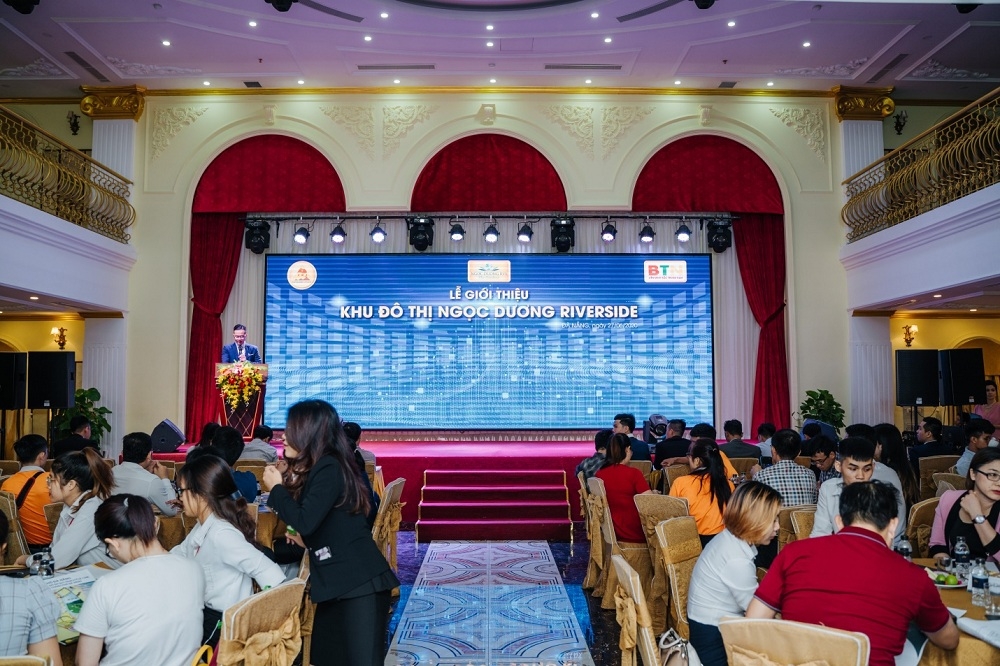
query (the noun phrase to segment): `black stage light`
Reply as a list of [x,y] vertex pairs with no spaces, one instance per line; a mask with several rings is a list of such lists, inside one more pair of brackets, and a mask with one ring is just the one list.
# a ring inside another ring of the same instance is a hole
[[639,232],[639,240],[643,243],[652,243],[655,235],[654,231],[651,225],[647,223]]
[[553,218],[550,223],[551,229],[551,242],[553,247],[560,253],[568,252],[570,248],[575,245],[575,222],[571,217]]
[[529,243],[533,235],[533,231],[530,225],[525,222],[518,231],[517,236],[518,240],[523,243]]
[[282,12],[288,12],[293,3],[298,2],[298,0],[266,0],[267,4],[271,4],[277,11]]
[[616,227],[609,222],[608,222],[603,229],[601,235],[602,240],[606,242],[614,242],[617,232]]
[[31,14],[34,8],[39,4],[39,0],[3,0],[5,4],[11,7],[16,11],[22,14]]
[[723,220],[713,220],[708,223],[707,230],[707,241],[712,250],[717,253],[722,253],[732,245],[732,236],[731,223]]
[[979,7],[981,3],[958,3],[954,5],[959,14],[966,14],[970,13]]
[[256,254],[262,254],[265,250],[269,248],[270,225],[266,220],[252,219],[245,220],[245,247]]
[[330,234],[330,238],[333,243],[338,244],[342,244],[346,239],[346,234],[345,230],[342,225],[338,224],[333,228]]
[[380,226],[379,222],[376,222],[376,225],[369,234],[374,243],[381,243],[385,240],[387,235],[385,230]]
[[491,243],[496,243],[499,239],[499,232],[495,224],[490,224],[485,230],[483,235],[486,242]]
[[410,218],[406,220],[409,233],[409,242],[412,247],[419,252],[425,251],[433,244],[434,226],[434,222],[432,218],[424,217]]
[[693,0],[697,8],[703,10],[711,8],[714,4],[715,0]]
[[682,223],[675,233],[676,239],[680,242],[685,243],[690,240],[691,232],[690,228],[686,224]]
[[310,233],[306,227],[302,226],[302,227],[297,228],[293,236],[294,242],[300,245],[304,245],[308,240]]
[[449,234],[452,240],[457,242],[463,240],[465,233],[464,227],[460,223],[456,222],[452,224]]

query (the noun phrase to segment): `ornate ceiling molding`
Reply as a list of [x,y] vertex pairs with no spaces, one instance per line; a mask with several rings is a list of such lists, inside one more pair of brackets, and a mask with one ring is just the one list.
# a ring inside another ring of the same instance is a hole
[[889,96],[893,92],[893,87],[879,88],[871,88],[840,86],[835,86],[833,90],[835,99],[835,109],[839,120],[875,120],[880,121],[894,112],[895,104]]
[[593,108],[589,107],[566,105],[551,105],[543,108],[543,113],[551,120],[563,127],[575,140],[580,149],[588,156],[592,158],[594,154],[594,141]]
[[193,74],[199,74],[203,71],[199,68],[188,68],[167,66],[161,65],[130,62],[120,58],[108,56],[107,60],[122,73],[129,76],[173,76]]
[[826,149],[827,145],[825,129],[825,113],[820,109],[798,108],[791,108],[779,109],[771,108],[770,110],[776,117],[806,140],[807,144],[818,157],[825,162],[827,155]]
[[172,107],[157,110],[154,116],[154,126],[152,136],[152,160],[157,159],[166,149],[169,145],[171,140],[184,128],[194,123],[201,115],[207,111],[208,107]]
[[65,77],[66,73],[54,63],[45,58],[39,58],[27,65],[0,69],[0,77],[30,78],[43,77]]
[[417,124],[427,119],[439,107],[424,105],[410,105],[408,106],[391,106],[383,107],[383,157],[388,157],[397,149],[403,137]]
[[830,77],[843,78],[853,76],[859,68],[867,62],[869,58],[861,58],[844,63],[814,67],[788,68],[780,68],[774,71],[778,74],[811,77]]
[[80,104],[82,112],[86,115],[96,120],[115,119],[131,119],[137,122],[144,111],[146,87],[133,85],[120,87],[102,87],[80,86],[85,95]]
[[621,137],[635,124],[647,117],[655,108],[651,106],[646,107],[636,106],[616,106],[603,108],[602,113],[601,138],[601,156],[602,160],[606,158],[615,150]]
[[375,122],[374,107],[370,105],[344,105],[342,106],[320,107],[321,111],[336,123],[346,128],[355,138],[358,144],[369,157],[375,159]]
[[980,72],[957,68],[948,67],[933,59],[929,59],[911,72],[906,78],[919,79],[955,79],[986,78],[990,75],[986,72]]

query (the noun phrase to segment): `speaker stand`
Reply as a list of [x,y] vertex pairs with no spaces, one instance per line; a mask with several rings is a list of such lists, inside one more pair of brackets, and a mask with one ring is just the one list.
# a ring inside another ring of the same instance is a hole
[[6,421],[7,415],[6,416],[7,409],[0,409],[0,459],[7,460],[5,447],[6,447]]

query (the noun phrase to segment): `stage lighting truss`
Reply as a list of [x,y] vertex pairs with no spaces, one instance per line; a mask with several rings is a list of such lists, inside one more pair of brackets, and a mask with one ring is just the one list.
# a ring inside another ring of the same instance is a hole
[[382,243],[386,239],[387,235],[385,229],[381,227],[380,222],[378,218],[376,218],[376,223],[374,227],[370,232],[370,236],[373,242],[378,243]]
[[465,232],[464,227],[460,223],[457,217],[453,222],[450,229],[449,233],[452,240],[456,242],[464,240]]
[[533,231],[531,226],[526,219],[520,228],[517,233],[517,238],[519,242],[526,243],[530,243],[533,235]]
[[345,242],[346,238],[346,232],[339,220],[330,233],[330,239],[333,244],[341,244]]
[[434,222],[432,218],[420,216],[422,217],[410,218],[406,219],[409,237],[409,242],[412,247],[419,252],[425,251],[433,244],[434,226]]
[[611,221],[609,217],[603,229],[601,235],[601,239],[605,242],[609,243],[614,241],[617,234],[617,228]]
[[310,236],[310,229],[305,226],[299,226],[295,231],[293,235],[293,239],[296,244],[301,245],[306,244]]
[[500,236],[499,231],[493,220],[491,215],[488,226],[485,229],[483,235],[485,241],[492,244],[498,242]]
[[646,223],[641,229],[639,233],[639,238],[640,242],[648,244],[653,242],[655,235],[653,228],[649,222],[647,217]]
[[551,243],[554,249],[560,253],[567,253],[575,244],[575,220],[570,217],[559,217],[551,220]]
[[682,220],[682,223],[675,232],[675,236],[678,241],[682,243],[686,243],[690,240],[691,232],[690,228]]
[[732,237],[731,220],[717,219],[708,222],[707,227],[707,241],[712,250],[717,253],[722,253],[732,245]]

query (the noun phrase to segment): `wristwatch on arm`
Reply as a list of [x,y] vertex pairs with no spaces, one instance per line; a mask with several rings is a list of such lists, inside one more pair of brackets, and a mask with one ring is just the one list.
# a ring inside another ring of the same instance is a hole
[[986,516],[981,514],[976,516],[973,519],[973,523],[977,525],[978,525],[982,524],[986,522]]

